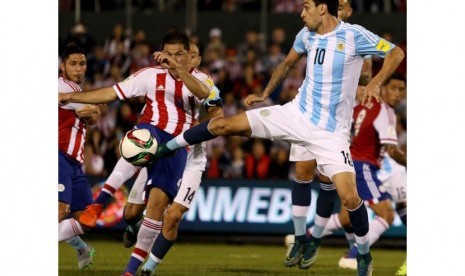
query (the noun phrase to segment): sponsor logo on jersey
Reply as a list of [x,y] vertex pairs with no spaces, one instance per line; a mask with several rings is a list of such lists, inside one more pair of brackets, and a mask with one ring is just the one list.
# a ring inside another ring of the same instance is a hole
[[165,90],[164,86],[163,85],[159,85],[157,88],[157,90]]
[[376,49],[380,50],[381,51],[386,53],[387,52],[391,49],[391,46],[389,42],[384,39],[381,38],[377,45],[376,44]]

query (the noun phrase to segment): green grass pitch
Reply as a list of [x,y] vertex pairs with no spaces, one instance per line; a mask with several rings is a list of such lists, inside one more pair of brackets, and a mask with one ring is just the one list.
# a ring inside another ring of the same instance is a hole
[[[175,244],[162,263],[156,270],[156,275],[216,275],[329,275],[333,276],[344,275],[356,275],[355,271],[339,269],[337,265],[338,260],[344,253],[346,249],[341,247],[322,246],[317,261],[309,270],[301,270],[296,267],[288,268],[283,265],[285,250],[284,245],[230,244],[183,243]],[[59,243],[59,276],[66,276],[116,276],[120,275],[128,261],[132,250],[124,248],[121,242],[113,240],[90,239],[89,241],[97,253],[92,270],[77,270],[77,258],[73,249],[65,243]],[[372,248],[372,253],[374,260],[374,270],[373,275],[379,276],[386,275],[394,275],[398,268],[406,258],[406,249],[386,249]]]

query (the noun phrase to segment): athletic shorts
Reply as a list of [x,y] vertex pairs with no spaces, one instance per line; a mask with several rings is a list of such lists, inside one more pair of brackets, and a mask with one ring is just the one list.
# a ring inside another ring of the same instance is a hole
[[[155,187],[160,189],[166,193],[170,200],[173,200],[177,193],[178,187],[186,164],[187,150],[183,148],[176,151],[173,156],[164,157],[157,160],[147,166],[147,178],[145,198],[147,201],[150,189]],[[150,124],[144,123],[136,126],[137,129],[141,128],[148,129],[152,135],[156,138],[159,144],[165,143],[174,138],[174,136]]]
[[205,171],[206,163],[207,163],[206,150],[206,142],[201,142],[203,143],[196,144],[188,147],[187,160],[186,165],[186,169],[188,168],[194,170],[196,170]]
[[380,189],[381,183],[377,176],[377,172],[378,168],[375,166],[366,162],[354,161],[356,176],[357,191],[362,200],[364,200],[366,205],[372,205],[380,202],[387,199],[390,199],[390,195],[384,190]]
[[350,172],[355,173],[349,149],[350,145],[349,136],[345,134],[329,132],[314,125],[298,110],[290,102],[282,106],[278,105],[245,111],[252,131],[252,137],[274,140],[282,140],[299,145],[307,149],[315,158],[317,162],[319,171],[330,178],[334,175],[341,172]]
[[143,167],[139,172],[135,181],[132,187],[127,200],[129,203],[138,204],[145,204],[145,189],[147,181],[147,168]]
[[381,168],[378,172],[378,177],[382,183],[381,189],[385,189],[390,195],[392,200],[396,203],[403,202],[407,202],[407,172],[405,167],[397,163],[389,157],[385,157],[382,162]]
[[93,197],[90,184],[86,175],[83,173],[81,164],[66,154],[59,151],[58,178],[58,201],[70,205],[70,212],[72,213],[78,211],[84,210],[87,206],[93,202]]
[[201,180],[202,175],[203,171],[189,168],[191,167],[186,167],[183,176],[179,189],[174,201],[180,204],[189,209],[196,193],[200,186]]

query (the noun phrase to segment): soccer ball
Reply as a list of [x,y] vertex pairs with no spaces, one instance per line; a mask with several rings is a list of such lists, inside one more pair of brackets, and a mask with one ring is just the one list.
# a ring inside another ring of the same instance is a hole
[[157,140],[151,134],[149,130],[145,129],[133,129],[128,131],[125,136],[121,139],[120,144],[120,151],[123,158],[127,161],[136,166],[146,166],[153,158],[158,146]]

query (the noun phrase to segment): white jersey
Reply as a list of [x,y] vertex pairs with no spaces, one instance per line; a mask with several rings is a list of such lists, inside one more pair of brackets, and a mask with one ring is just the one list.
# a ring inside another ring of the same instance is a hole
[[[175,80],[170,74],[167,69],[160,67],[146,67],[133,74],[124,81],[113,86],[113,88],[120,99],[124,100],[130,97],[145,96],[146,103],[142,112],[140,119],[140,123],[149,123],[175,136],[192,127],[194,123],[198,118],[198,110],[202,102],[189,91],[182,81]],[[191,74],[205,84],[210,91],[213,86],[213,82],[210,76],[194,69]]]
[[387,53],[396,46],[358,25],[354,25],[340,21],[337,27],[332,32],[322,35],[315,32],[311,32],[305,27],[297,34],[292,48],[299,54],[307,54],[306,77],[292,103],[301,112],[315,125],[330,132],[335,132],[349,134],[356,90],[362,67],[364,56],[369,55],[374,55],[384,58]]

